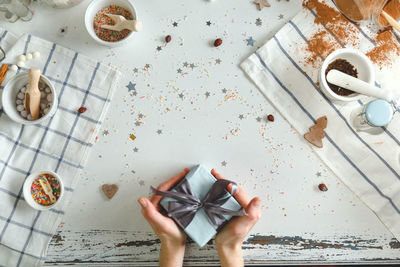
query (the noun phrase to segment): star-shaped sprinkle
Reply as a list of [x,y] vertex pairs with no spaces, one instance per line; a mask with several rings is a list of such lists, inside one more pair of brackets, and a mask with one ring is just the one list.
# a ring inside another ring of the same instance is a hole
[[261,26],[262,25],[262,21],[261,18],[257,18],[255,23],[257,27],[258,26]]
[[192,63],[188,66],[193,69],[195,67],[196,67],[194,63]]
[[258,9],[261,11],[264,7],[270,7],[270,5],[267,0],[255,0],[253,3],[257,5],[258,5]]
[[257,122],[261,122],[262,120],[262,118],[260,117],[258,117],[256,118]]
[[223,167],[227,166],[227,162],[226,161],[222,161],[224,162],[221,162],[221,164]]
[[210,92],[206,92],[205,95],[207,99],[210,95]]
[[278,17],[279,19],[283,19],[284,17],[283,13],[282,15],[281,13]]
[[136,154],[139,150],[136,146],[133,150]]
[[227,93],[227,89],[225,87],[223,90],[222,88],[222,93],[225,93],[223,94]]
[[206,24],[207,26],[211,26],[211,21],[207,21]]
[[182,69],[178,68],[180,69],[177,69],[177,73],[180,73],[178,74],[182,73]]
[[176,22],[174,22],[172,23],[173,27],[177,27],[178,25],[178,23]]
[[322,173],[321,175],[321,172],[317,172],[316,175],[317,177],[321,177]]
[[247,43],[247,46],[254,46],[255,41],[252,37],[248,37],[250,38],[246,39]]
[[145,67],[147,69],[151,68],[150,67],[150,64],[146,64]]
[[189,65],[189,63],[188,62],[184,62],[183,65],[183,67],[188,67]]
[[219,64],[223,61],[222,60],[218,58],[215,60],[215,64]]
[[134,68],[133,71],[134,73],[138,73],[138,68]]
[[162,49],[162,47],[161,46],[157,46],[157,51],[161,51]]
[[244,115],[242,114],[241,114],[237,117],[241,120],[244,119]]
[[109,132],[108,130],[103,130],[102,134],[104,135],[102,136],[106,136],[110,133]]
[[158,129],[156,133],[159,135],[161,135],[162,134],[162,130],[160,129]]
[[132,92],[131,93],[132,96],[136,96],[137,95],[137,91],[136,90]]
[[128,88],[128,92],[136,90],[135,85],[136,87],[136,84],[131,82],[129,82],[129,83],[126,87]]
[[141,113],[139,113],[138,116],[139,119],[141,119],[145,116]]
[[183,99],[184,98],[184,94],[183,93],[179,93],[181,94],[178,94],[179,98]]

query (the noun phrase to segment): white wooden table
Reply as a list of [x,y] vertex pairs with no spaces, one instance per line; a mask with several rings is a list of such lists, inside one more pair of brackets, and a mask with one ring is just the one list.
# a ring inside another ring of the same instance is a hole
[[[201,163],[210,168],[215,167],[228,178],[236,181],[252,196],[260,196],[263,200],[263,216],[251,233],[244,247],[244,256],[247,264],[318,263],[400,263],[400,244],[369,209],[324,165],[300,135],[274,109],[238,67],[239,63],[267,41],[275,32],[301,9],[301,1],[269,1],[273,6],[259,11],[251,0],[218,0],[211,2],[200,0],[185,0],[153,1],[135,0],[134,4],[144,25],[143,31],[137,34],[129,44],[121,48],[113,49],[99,46],[86,34],[83,19],[88,0],[71,9],[57,10],[34,4],[35,15],[31,22],[9,24],[3,21],[0,26],[17,33],[27,32],[58,43],[115,66],[124,74],[100,133],[66,216],[48,250],[48,264],[126,264],[143,266],[157,264],[159,242],[141,215],[136,201],[139,196],[148,195],[150,185],[156,185],[185,168]],[[186,254],[187,265],[218,264],[217,254],[212,243],[201,250],[191,243]],[[103,183],[116,183],[121,188],[111,201],[107,201],[100,188]],[[327,192],[320,192],[316,187],[322,181],[330,188]],[[218,37],[224,40],[219,48],[212,47],[212,42]],[[269,114],[275,115],[275,122],[266,122],[264,117]],[[166,45],[163,38],[167,35],[172,35],[172,42]],[[128,82],[135,84],[135,90],[128,92]],[[131,141],[130,134],[134,134],[137,138]],[[64,34],[59,33],[61,27],[65,29]]]

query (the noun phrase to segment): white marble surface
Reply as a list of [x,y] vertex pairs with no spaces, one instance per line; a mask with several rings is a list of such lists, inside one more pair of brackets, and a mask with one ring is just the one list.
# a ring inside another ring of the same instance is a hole
[[[32,6],[35,13],[32,22],[19,22],[12,24],[1,21],[0,26],[17,33],[28,32],[111,64],[124,74],[89,160],[84,170],[64,220],[59,229],[65,231],[105,230],[150,231],[149,227],[142,217],[136,200],[139,196],[148,195],[150,185],[156,185],[187,167],[200,163],[210,168],[214,167],[228,178],[237,181],[250,196],[262,197],[262,218],[251,234],[285,236],[311,236],[326,239],[361,235],[384,240],[392,239],[392,235],[379,220],[320,160],[304,140],[274,109],[273,103],[269,103],[238,67],[239,63],[267,41],[275,32],[301,9],[301,1],[280,1],[270,0],[272,7],[259,11],[251,1],[232,0],[228,1],[181,0],[155,1],[134,0],[134,4],[143,23],[143,31],[135,34],[131,42],[124,47],[112,49],[100,46],[91,39],[85,29],[83,18],[88,0],[70,9],[53,9],[38,5]],[[112,200],[106,200],[100,188],[103,183],[116,183],[121,187]],[[223,44],[216,49],[211,45],[217,37],[223,38]],[[125,87],[130,82],[136,84],[136,96]],[[320,192],[317,187],[322,181],[330,189],[326,192]],[[275,122],[265,122],[265,116],[273,113]],[[285,260],[286,253],[282,250],[275,259]],[[165,46],[164,37],[169,34],[173,40]],[[251,37],[255,40],[254,46],[248,45],[247,39]],[[374,257],[379,258],[379,251],[373,251]],[[67,29],[65,34],[58,33],[61,28]],[[136,135],[135,141],[129,138],[130,134]],[[255,25],[259,17],[262,25]],[[139,126],[135,125],[142,113]],[[173,22],[177,22],[179,26],[173,28]],[[263,118],[261,122],[257,122],[257,117]],[[211,21],[211,26],[207,26],[206,21]],[[184,67],[186,61],[190,66]]]

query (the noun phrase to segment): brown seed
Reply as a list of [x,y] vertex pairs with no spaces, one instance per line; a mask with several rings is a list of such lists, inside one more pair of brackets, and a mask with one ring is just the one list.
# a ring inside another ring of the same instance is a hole
[[327,186],[323,183],[322,183],[318,185],[319,190],[322,191],[328,191],[328,190]]
[[274,120],[274,116],[271,114],[267,116],[268,121],[269,121],[273,122]]
[[214,46],[217,47],[221,45],[222,43],[222,39],[221,38],[217,38],[214,42]]
[[81,107],[76,111],[81,114],[85,112],[86,112],[87,108],[82,106],[83,107]]
[[165,38],[165,40],[168,44],[170,42],[172,38],[171,35],[167,35]]

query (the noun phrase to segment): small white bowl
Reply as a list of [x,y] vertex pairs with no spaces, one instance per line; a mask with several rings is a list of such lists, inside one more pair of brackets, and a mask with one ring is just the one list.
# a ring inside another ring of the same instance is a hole
[[88,6],[85,13],[85,23],[86,29],[89,35],[97,42],[105,46],[114,47],[118,47],[123,45],[127,43],[132,37],[134,32],[132,30],[125,38],[115,42],[111,42],[105,41],[99,38],[96,34],[94,30],[94,20],[95,16],[102,8],[106,8],[110,6],[110,5],[114,5],[122,7],[128,10],[132,15],[134,20],[138,20],[137,13],[132,3],[128,0],[93,0]]
[[35,124],[39,124],[48,119],[54,115],[57,109],[58,105],[58,100],[57,95],[53,84],[44,76],[42,74],[40,80],[46,84],[50,89],[53,96],[53,102],[49,111],[47,114],[36,120],[31,121],[24,118],[19,113],[16,108],[16,99],[20,89],[28,84],[29,79],[28,76],[28,72],[23,72],[12,77],[6,84],[3,90],[2,97],[2,102],[4,111],[8,116],[12,120],[18,123],[23,124],[28,124],[30,125]]
[[[64,194],[64,186],[62,181],[59,175],[53,172],[49,171],[42,171],[40,172],[35,172],[28,176],[24,182],[23,191],[25,201],[33,208],[37,210],[47,210],[55,207],[61,200]],[[49,174],[55,177],[58,181],[60,185],[60,195],[56,202],[51,205],[47,206],[45,206],[41,205],[34,201],[31,194],[31,188],[32,184],[34,181],[40,174]]]
[[321,91],[329,98],[333,100],[343,101],[346,102],[358,100],[362,95],[355,93],[348,96],[342,96],[338,95],[332,91],[327,82],[325,72],[329,64],[337,59],[343,59],[349,62],[354,66],[358,73],[358,78],[370,84],[374,85],[375,79],[375,74],[373,65],[369,58],[364,54],[358,50],[347,48],[343,48],[345,49],[340,49],[333,52],[327,57],[323,63],[318,76]]

